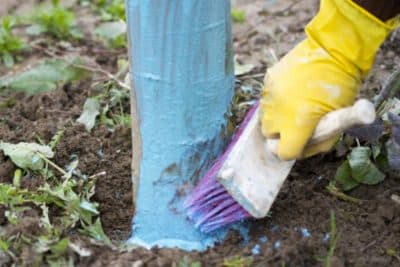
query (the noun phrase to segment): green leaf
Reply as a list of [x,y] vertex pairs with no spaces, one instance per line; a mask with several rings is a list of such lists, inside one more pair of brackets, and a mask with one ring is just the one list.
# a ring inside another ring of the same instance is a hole
[[16,169],[14,173],[13,181],[13,185],[18,188],[22,185],[21,184],[22,170],[20,169]]
[[17,53],[24,49],[24,45],[21,39],[12,33],[12,28],[14,24],[14,19],[6,15],[2,20],[0,27],[0,60],[8,67],[12,66],[14,62],[13,54]]
[[4,154],[10,157],[13,162],[18,166],[23,169],[38,170],[42,169],[44,166],[44,162],[42,158],[37,154],[39,153],[47,158],[53,158],[54,154],[50,147],[33,143],[25,143],[23,142],[16,144],[7,143],[0,141],[0,150],[3,150]]
[[81,230],[81,232],[88,235],[96,240],[105,242],[107,244],[111,244],[111,242],[104,232],[101,223],[100,218],[98,218],[94,224],[89,225],[85,225],[83,230]]
[[102,38],[110,40],[116,39],[119,36],[126,33],[127,30],[126,23],[122,21],[115,21],[111,22],[107,22],[103,23],[98,27],[95,30],[95,34]]
[[76,19],[74,13],[65,8],[55,4],[52,8],[44,7],[35,13],[34,20],[36,27],[29,30],[36,34],[41,32],[46,33],[50,35],[59,39],[76,38],[77,36],[76,32],[80,32],[76,26],[77,24]]
[[30,26],[26,29],[26,33],[30,35],[38,35],[44,32],[45,32],[45,28],[42,25],[34,24]]
[[54,136],[52,138],[48,145],[51,149],[55,149],[56,147],[59,143],[63,137],[65,132],[65,129],[60,129],[62,130],[58,130]]
[[83,76],[84,72],[80,69],[74,67],[69,63],[65,61],[57,59],[58,60],[48,60],[41,63],[28,70],[13,77],[0,79],[0,88],[3,87],[20,91],[30,94],[35,94],[50,91],[56,89],[59,84],[77,80]]
[[8,242],[4,240],[0,239],[0,250],[7,252],[8,251],[10,246]]
[[28,195],[28,191],[24,189],[19,189],[10,184],[6,184],[0,183],[0,203],[1,205],[10,206],[20,205],[26,202],[26,195]]
[[115,47],[117,48],[122,47],[126,47],[127,43],[126,38],[126,34],[127,30],[126,23],[123,21],[115,21],[111,22],[107,22],[102,24],[95,30],[95,34],[102,39],[107,42],[110,47]]
[[372,153],[370,147],[355,147],[352,151],[348,158],[349,165],[351,169],[352,178],[357,181],[364,184],[373,185],[378,183],[382,181],[386,176],[374,165],[370,159]]
[[340,166],[337,170],[334,179],[339,185],[340,187],[343,191],[347,191],[352,189],[359,185],[359,182],[355,180],[352,178],[351,169],[350,165],[348,160],[345,160]]
[[86,200],[84,200],[80,203],[80,207],[79,214],[80,218],[87,224],[92,224],[93,220],[92,221],[93,216],[98,215],[99,213],[97,209],[98,204],[92,203]]
[[82,209],[90,212],[94,214],[94,215],[98,215],[99,213],[97,209],[97,205],[96,205],[93,203],[89,202],[85,200],[80,203],[80,208],[82,208]]
[[69,246],[69,239],[67,238],[63,238],[55,244],[50,247],[50,249],[52,253],[52,258],[57,258],[65,254]]
[[234,23],[244,23],[246,19],[246,14],[243,10],[235,9],[233,8],[231,11],[231,16]]
[[14,59],[12,55],[9,53],[7,52],[3,54],[3,60],[4,64],[7,68],[11,68],[14,64]]
[[98,100],[94,98],[88,98],[85,103],[83,109],[83,111],[81,115],[77,120],[77,122],[84,124],[87,131],[90,132],[95,125],[96,119],[96,118],[100,113],[100,104]]

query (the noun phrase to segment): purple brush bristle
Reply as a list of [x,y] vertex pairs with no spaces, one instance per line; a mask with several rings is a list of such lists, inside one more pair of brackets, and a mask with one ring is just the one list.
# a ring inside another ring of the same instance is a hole
[[184,204],[184,206],[187,211],[188,216],[202,232],[209,233],[229,224],[243,220],[252,216],[247,211],[238,204],[221,184],[216,180],[216,176],[231,151],[235,145],[249,122],[255,113],[258,106],[258,101],[247,113],[243,121],[234,135],[231,142],[225,151],[214,163],[211,168],[207,171],[198,184],[189,195]]

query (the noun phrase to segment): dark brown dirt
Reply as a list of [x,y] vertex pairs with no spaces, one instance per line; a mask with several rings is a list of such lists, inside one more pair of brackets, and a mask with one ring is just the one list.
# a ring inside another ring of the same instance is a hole
[[[113,240],[120,241],[125,239],[129,236],[131,219],[133,208],[130,175],[130,130],[125,128],[118,128],[112,133],[104,127],[98,127],[90,135],[82,125],[75,123],[81,112],[83,104],[89,93],[87,89],[90,84],[90,79],[76,84],[68,84],[61,89],[50,93],[33,96],[26,96],[19,94],[12,94],[5,97],[0,97],[0,103],[10,98],[18,99],[13,107],[0,109],[0,140],[9,142],[36,141],[38,137],[48,143],[52,137],[60,129],[66,129],[64,136],[56,148],[55,161],[62,167],[71,161],[71,155],[76,155],[79,159],[79,169],[90,175],[96,174],[105,171],[106,175],[99,178],[96,185],[96,192],[94,200],[99,202],[102,222],[106,232]],[[0,182],[11,182],[14,170],[14,165],[1,154],[0,159]],[[36,188],[43,182],[37,177],[23,177],[22,186],[26,188]]]
[[[400,206],[390,199],[392,194],[400,195],[400,177],[393,173],[382,183],[376,186],[362,186],[351,192],[351,196],[364,200],[360,205],[340,200],[327,191],[326,187],[333,177],[340,160],[331,154],[326,156],[319,156],[297,163],[274,204],[270,218],[250,223],[251,239],[246,245],[239,234],[232,231],[225,242],[203,253],[191,253],[170,249],[135,249],[131,251],[118,251],[104,246],[93,244],[82,237],[73,236],[92,252],[90,257],[74,257],[77,266],[179,266],[185,256],[191,261],[200,261],[203,266],[221,266],[225,259],[252,257],[252,266],[322,266],[329,247],[330,211],[336,215],[339,236],[331,266],[400,266]],[[105,171],[108,175],[100,177],[96,185],[95,200],[100,203],[100,216],[106,233],[115,241],[125,240],[129,236],[131,227],[131,217],[134,211],[131,188],[130,160],[131,154],[130,129],[120,128],[112,132],[102,126],[98,126],[90,133],[75,122],[80,114],[84,101],[91,93],[90,89],[91,80],[87,79],[79,83],[66,85],[54,92],[33,96],[12,93],[6,96],[0,96],[0,104],[11,99],[12,104],[0,109],[0,140],[12,142],[44,140],[48,141],[60,129],[66,128],[65,134],[56,149],[55,161],[62,167],[69,162],[72,154],[79,157],[79,170],[90,175]],[[233,4],[247,13],[246,23],[234,26],[236,52],[239,62],[256,65],[253,73],[259,81],[275,55],[279,58],[304,37],[302,29],[318,8],[316,0],[304,0],[292,5],[293,1],[280,1],[271,9],[262,9],[266,1],[256,0],[237,0]],[[400,67],[400,32],[384,45],[377,58],[376,66],[364,85],[363,93],[368,94],[379,89],[379,85],[395,67]],[[120,52],[104,55],[94,43],[80,49],[108,69],[114,71],[117,57],[126,56]],[[11,183],[14,170],[13,164],[0,153],[0,183]],[[23,223],[12,230],[22,233],[41,231],[32,214]],[[35,177],[23,177],[23,187],[36,188],[41,182]],[[0,226],[7,225],[4,210],[0,205]],[[26,251],[21,257],[29,258],[33,251]],[[302,233],[306,228],[310,236]],[[259,245],[259,254],[254,248]]]

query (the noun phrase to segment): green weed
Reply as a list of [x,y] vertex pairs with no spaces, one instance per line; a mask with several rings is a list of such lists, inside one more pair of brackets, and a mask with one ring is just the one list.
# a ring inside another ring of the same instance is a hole
[[234,23],[244,23],[246,19],[246,13],[244,11],[237,9],[233,8],[231,11],[231,16]]
[[331,267],[332,257],[333,257],[336,246],[339,236],[338,231],[337,233],[336,220],[335,214],[332,210],[330,213],[330,224],[329,243],[329,247],[326,258],[325,259],[325,266],[327,267]]
[[184,258],[179,262],[178,267],[201,267],[201,263],[197,261],[192,262],[188,256],[184,256]]
[[337,146],[337,153],[347,156],[337,170],[334,179],[328,187],[329,192],[343,199],[352,201],[355,200],[339,192],[344,192],[352,190],[361,184],[371,185],[375,185],[383,181],[386,175],[390,171],[400,170],[400,162],[398,159],[400,156],[400,100],[396,96],[396,92],[400,92],[400,70],[396,70],[385,82],[381,91],[374,99],[377,114],[377,118],[373,124],[357,128],[351,130],[351,135],[345,135],[340,141]]
[[34,24],[30,26],[27,30],[28,33],[32,35],[36,35],[44,33],[61,40],[72,39],[79,39],[83,37],[83,33],[79,31],[74,13],[66,8],[59,5],[59,1],[52,1],[53,3],[51,7],[47,8],[42,7],[33,17]]
[[[52,266],[69,266],[71,252],[82,254],[91,253],[80,250],[78,245],[68,238],[68,231],[78,231],[91,238],[102,242],[111,245],[110,241],[103,231],[99,217],[98,204],[90,200],[94,194],[96,180],[102,173],[90,176],[84,175],[77,169],[78,159],[72,157],[72,162],[64,169],[51,160],[54,155],[52,148],[61,140],[63,131],[59,131],[48,145],[41,145],[34,143],[27,143],[11,144],[2,142],[0,148],[19,168],[14,176],[14,184],[0,184],[0,203],[6,210],[5,214],[10,225],[18,225],[27,219],[24,212],[33,208],[41,211],[40,220],[40,226],[38,230],[27,235],[11,234],[6,229],[1,229],[0,249],[15,259],[28,248],[32,249],[35,254],[35,266]],[[42,178],[43,183],[39,188],[27,190],[19,187],[22,173]],[[49,210],[59,210],[50,216]],[[54,171],[53,175],[48,175],[50,170]],[[26,265],[23,261],[20,265]]]
[[86,72],[74,65],[77,61],[74,59],[70,62],[58,59],[51,60],[46,60],[31,67],[30,69],[16,75],[15,76],[0,78],[0,90],[5,89],[19,91],[29,94],[35,94],[55,90],[59,85],[78,80],[84,76]]
[[96,28],[95,33],[100,39],[104,40],[109,47],[117,48],[126,47],[127,45],[126,31],[127,31],[125,22],[121,21],[114,21],[112,22],[107,22],[103,23]]
[[102,20],[105,21],[113,21],[124,20],[124,22],[126,18],[125,11],[125,1],[123,0],[81,0],[80,3],[84,6],[89,6],[98,13],[99,13]]
[[253,259],[250,257],[243,257],[237,256],[230,259],[224,259],[222,266],[225,267],[248,267],[252,265]]
[[97,3],[98,8],[99,8],[102,19],[107,21],[114,20],[125,20],[125,1],[123,0],[98,0]]
[[5,66],[10,67],[14,65],[15,59],[15,54],[22,51],[25,47],[23,41],[18,36],[13,35],[12,30],[14,23],[13,19],[10,17],[4,17],[1,23],[0,32],[0,60]]

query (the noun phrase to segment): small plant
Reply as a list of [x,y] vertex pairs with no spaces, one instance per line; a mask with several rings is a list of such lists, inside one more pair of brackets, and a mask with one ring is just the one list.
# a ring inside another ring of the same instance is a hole
[[[53,149],[62,138],[63,129],[54,136],[49,144],[25,143],[12,144],[0,141],[0,149],[18,168],[15,173],[13,185],[0,183],[0,203],[6,210],[5,212],[9,225],[1,229],[0,250],[14,259],[20,258],[24,261],[24,257],[19,257],[28,247],[32,250],[35,262],[34,266],[69,266],[70,256],[72,252],[88,256],[91,252],[80,248],[79,244],[67,237],[69,231],[78,231],[92,239],[111,245],[110,241],[103,231],[99,217],[98,204],[90,200],[95,192],[95,184],[98,177],[105,174],[101,173],[90,176],[83,175],[78,168],[78,161],[77,157],[71,157],[71,163],[63,169],[51,160],[54,156]],[[32,220],[37,220],[38,230],[27,235],[15,234],[12,227],[27,220],[24,212],[32,209],[41,210],[40,218],[32,217]],[[35,177],[42,180],[42,185],[35,189],[24,189],[19,187],[23,176]],[[25,262],[20,262],[19,265],[26,266]],[[49,213],[50,209],[57,212]]]
[[59,59],[54,59],[52,60],[46,60],[35,65],[23,72],[11,77],[0,78],[0,90],[5,89],[19,91],[29,94],[35,94],[55,90],[59,85],[78,80],[84,76],[86,72],[74,65],[78,61],[74,59],[69,62]]
[[375,104],[377,111],[377,119],[373,124],[361,127],[348,131],[339,144],[338,152],[347,156],[343,163],[339,167],[333,181],[329,184],[328,189],[330,192],[346,200],[357,202],[357,200],[347,196],[339,191],[345,192],[351,190],[361,184],[374,185],[383,181],[386,173],[391,171],[400,170],[400,100],[395,96],[400,90],[400,70],[397,70],[389,77],[379,95],[375,99]]
[[224,259],[222,266],[225,267],[248,267],[252,265],[253,259],[250,257],[243,257],[237,256],[230,259]]
[[79,31],[74,13],[63,7],[59,5],[59,0],[53,0],[51,8],[43,8],[33,17],[34,24],[26,30],[29,34],[36,35],[43,33],[48,34],[58,39],[79,39],[83,37],[82,33]]
[[179,262],[178,267],[201,267],[201,263],[197,261],[192,262],[188,256],[184,256],[184,258]]
[[24,48],[24,44],[22,40],[18,37],[12,34],[12,28],[14,24],[12,17],[4,17],[1,24],[0,31],[0,60],[5,66],[9,67],[13,66],[15,61],[14,54],[21,52]]
[[125,1],[123,0],[92,0],[94,1],[88,0],[81,0],[80,2],[82,6],[88,6],[92,7],[92,9],[99,13],[100,13],[101,19],[104,21],[116,21],[121,20],[125,21],[126,17],[125,16]]
[[339,236],[337,232],[336,221],[335,213],[332,210],[330,213],[330,224],[329,243],[329,247],[325,262],[325,266],[327,267],[331,267],[332,257],[333,257],[336,246],[338,239]]
[[106,42],[107,45],[111,47],[118,48],[126,47],[127,45],[126,34],[127,30],[125,22],[121,21],[115,21],[111,22],[107,22],[103,23],[96,28],[95,33],[96,35]]
[[233,8],[231,11],[231,16],[234,23],[244,23],[246,19],[246,15],[244,11],[237,9]]

